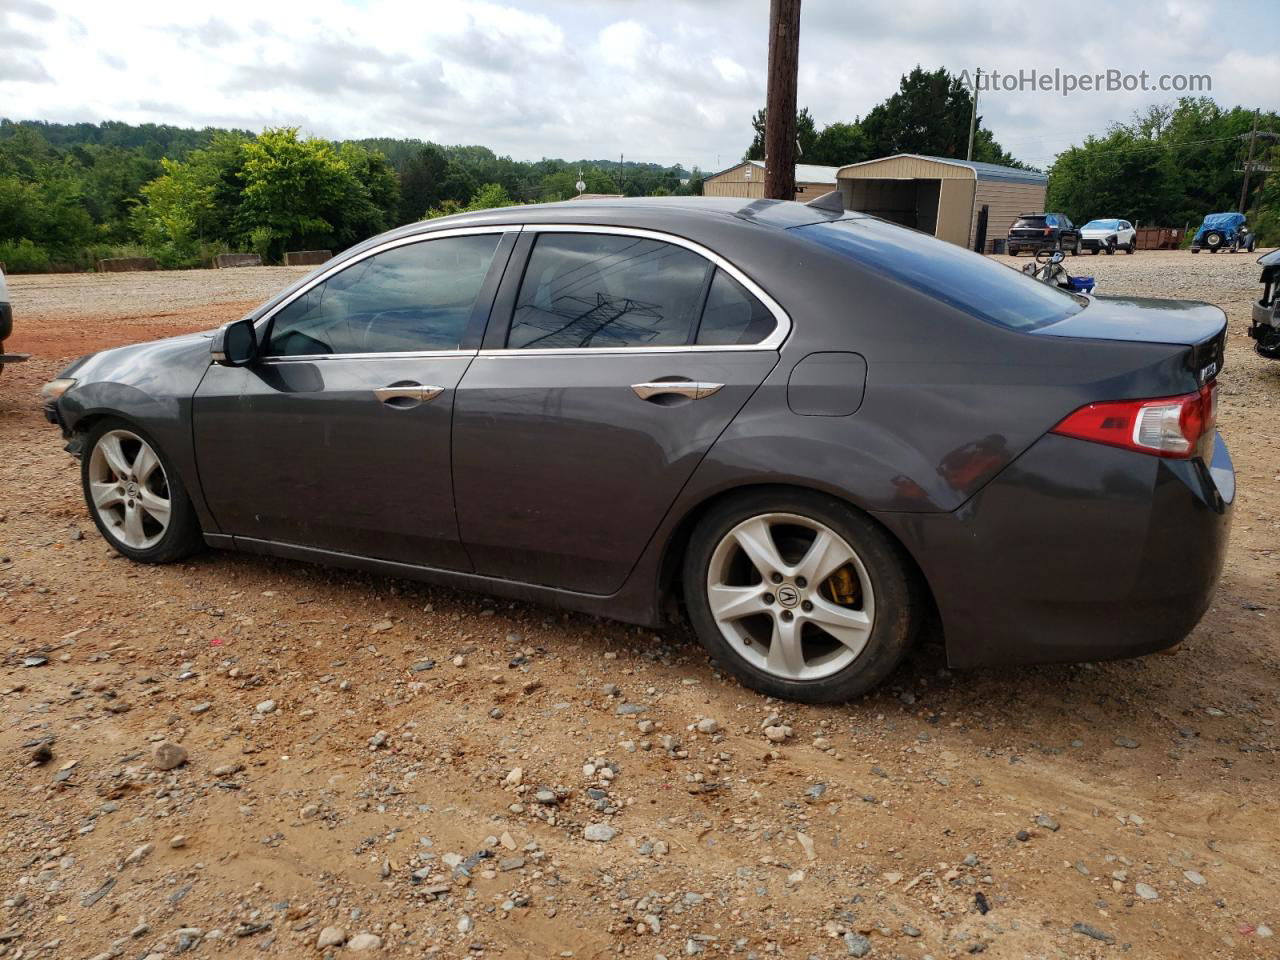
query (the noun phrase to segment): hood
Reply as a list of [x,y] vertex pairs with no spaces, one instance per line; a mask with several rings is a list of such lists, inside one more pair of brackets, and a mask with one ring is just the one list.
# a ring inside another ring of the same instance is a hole
[[1111,228],[1095,227],[1086,227],[1081,229],[1081,236],[1091,238],[1100,238],[1118,234],[1120,227]]
[[79,357],[60,372],[57,377],[72,377],[84,379],[105,375],[106,379],[118,379],[121,372],[147,364],[154,363],[162,364],[178,361],[185,363],[195,359],[202,353],[207,364],[209,357],[209,343],[215,331],[203,331],[112,348]]

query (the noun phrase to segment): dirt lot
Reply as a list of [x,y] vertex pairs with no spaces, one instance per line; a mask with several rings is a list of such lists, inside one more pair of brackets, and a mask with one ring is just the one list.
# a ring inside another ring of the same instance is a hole
[[[73,463],[37,409],[37,387],[77,353],[229,321],[302,271],[262,270],[9,279],[19,332],[9,346],[36,355],[0,381],[0,957],[314,956],[360,949],[401,957],[963,957],[1280,957],[1280,780],[1276,724],[1280,711],[1280,364],[1258,360],[1244,334],[1258,272],[1252,257],[1145,253],[1069,262],[1111,291],[1188,297],[1220,303],[1232,321],[1219,422],[1235,456],[1239,486],[1232,545],[1214,607],[1188,641],[1170,654],[1121,663],[950,673],[936,644],[920,649],[879,694],[843,707],[813,708],[765,700],[719,675],[684,629],[654,632],[477,596],[254,557],[210,552],[180,566],[143,568],[113,556],[87,519]],[[181,744],[189,759],[169,772],[154,769],[157,742]],[[775,745],[761,730],[772,715],[794,735]],[[53,757],[30,761],[44,743]]]

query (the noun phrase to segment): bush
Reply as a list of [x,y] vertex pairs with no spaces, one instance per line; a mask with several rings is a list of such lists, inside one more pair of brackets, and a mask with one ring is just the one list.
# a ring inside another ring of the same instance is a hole
[[0,262],[4,262],[7,273],[30,273],[47,272],[50,266],[50,258],[47,251],[26,238],[0,242]]

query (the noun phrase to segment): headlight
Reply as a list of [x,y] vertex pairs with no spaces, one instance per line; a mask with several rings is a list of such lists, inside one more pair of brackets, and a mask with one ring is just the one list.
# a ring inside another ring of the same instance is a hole
[[47,402],[55,402],[68,390],[77,383],[76,379],[72,378],[59,378],[48,382],[41,389],[41,396]]

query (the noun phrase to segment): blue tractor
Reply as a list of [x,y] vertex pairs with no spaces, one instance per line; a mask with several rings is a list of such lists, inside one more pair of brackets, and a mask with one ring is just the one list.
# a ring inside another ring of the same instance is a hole
[[1225,249],[1235,252],[1242,250],[1253,251],[1257,240],[1247,227],[1245,214],[1230,212],[1206,215],[1203,222],[1194,236],[1191,247],[1192,254],[1199,253],[1202,248],[1212,253]]

